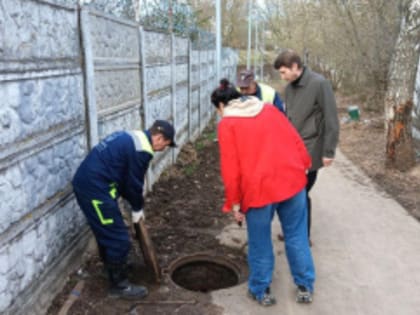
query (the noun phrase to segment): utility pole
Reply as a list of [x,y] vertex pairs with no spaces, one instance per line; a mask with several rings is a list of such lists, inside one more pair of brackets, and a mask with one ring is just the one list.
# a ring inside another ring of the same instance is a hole
[[254,72],[257,77],[258,77],[257,69],[258,69],[259,54],[258,49],[259,44],[258,29],[258,17],[256,17],[255,20],[254,24],[255,26],[255,39],[254,56]]
[[265,55],[265,21],[263,21],[262,25],[262,29],[261,42],[262,40],[261,48],[261,75],[260,80],[264,81],[263,80],[264,78],[264,73]]
[[252,7],[252,0],[248,0],[248,36],[247,55],[247,70],[251,69],[250,68],[250,64],[251,46],[251,39],[252,33],[251,35],[252,23],[251,15]]
[[220,80],[221,78],[221,27],[221,0],[216,0],[216,80]]

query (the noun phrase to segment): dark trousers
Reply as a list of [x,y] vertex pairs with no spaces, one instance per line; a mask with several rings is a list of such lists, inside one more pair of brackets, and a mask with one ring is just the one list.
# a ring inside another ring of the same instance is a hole
[[97,241],[101,258],[105,263],[116,264],[122,264],[126,262],[131,244],[127,226],[125,224],[116,199],[111,198],[108,193],[103,193],[93,196],[89,194],[83,193],[74,186],[74,191],[78,204],[84,213],[87,220]]
[[313,170],[315,171],[309,171],[307,174],[307,183],[306,187],[308,214],[307,219],[308,237],[310,237],[311,221],[311,200],[309,196],[309,193],[311,189],[315,183],[317,176],[317,170]]

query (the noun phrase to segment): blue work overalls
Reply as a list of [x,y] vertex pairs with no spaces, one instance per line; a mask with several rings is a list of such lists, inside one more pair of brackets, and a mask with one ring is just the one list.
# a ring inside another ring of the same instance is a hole
[[118,198],[121,196],[129,202],[134,210],[140,210],[143,206],[143,191],[144,177],[153,155],[150,134],[146,131],[119,131],[111,134],[95,146],[78,168],[72,182],[77,201],[83,212],[97,240],[101,257],[106,263],[125,263],[130,249],[130,237],[118,205]]

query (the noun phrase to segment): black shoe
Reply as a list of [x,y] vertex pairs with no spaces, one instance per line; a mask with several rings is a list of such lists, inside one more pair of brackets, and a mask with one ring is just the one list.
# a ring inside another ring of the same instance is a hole
[[299,285],[297,289],[296,302],[299,303],[306,303],[304,304],[310,303],[313,301],[312,294],[307,288],[301,285]]
[[112,285],[109,291],[109,297],[114,298],[120,298],[132,300],[137,299],[141,299],[148,295],[148,291],[146,287],[132,284],[127,280],[125,280],[116,285]]
[[112,264],[108,263],[106,266],[108,271],[109,279],[111,284],[109,292],[109,296],[112,297],[127,299],[140,299],[145,297],[148,293],[147,288],[137,285],[130,283],[127,277],[127,265],[123,263],[124,264]]
[[276,304],[276,300],[274,296],[272,296],[270,292],[270,288],[268,287],[265,291],[265,292],[262,298],[259,301],[257,298],[252,292],[248,290],[248,297],[258,302],[260,305],[265,306],[271,306],[275,304]]

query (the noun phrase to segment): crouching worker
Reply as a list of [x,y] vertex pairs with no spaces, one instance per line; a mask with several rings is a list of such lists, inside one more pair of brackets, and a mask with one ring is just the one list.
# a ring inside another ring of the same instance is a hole
[[277,212],[284,232],[286,253],[293,279],[297,287],[296,302],[311,303],[315,274],[313,262],[308,240],[307,221],[307,207],[305,187],[306,183],[306,172],[312,163],[304,144],[296,130],[279,110],[270,104],[266,104],[252,96],[244,96],[224,78],[220,85],[211,95],[211,101],[222,118],[218,126],[218,130],[221,166],[221,171],[225,192],[224,212],[232,211],[235,219],[239,222],[246,219],[248,239],[248,261],[249,267],[248,296],[262,305],[267,306],[275,304],[276,300],[270,291],[270,287],[274,266],[274,259],[271,234],[271,222],[275,212]]
[[156,120],[150,129],[143,131],[138,130],[114,132],[94,147],[78,168],[72,182],[74,191],[78,204],[84,213],[96,239],[99,249],[99,253],[108,273],[110,284],[109,296],[132,299],[143,298],[149,293],[145,287],[132,284],[127,279],[127,259],[131,244],[128,229],[123,220],[122,214],[118,205],[118,200],[120,196],[127,200],[132,207],[132,221],[135,223],[144,218],[143,207],[143,190],[144,178],[150,162],[155,152],[162,151],[168,146],[176,146],[174,140],[175,132],[173,127],[168,121]]

